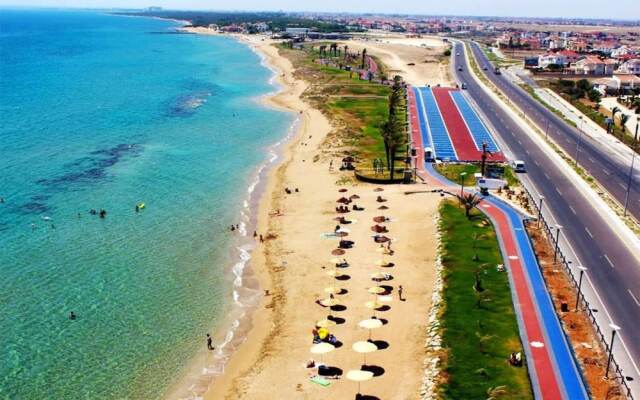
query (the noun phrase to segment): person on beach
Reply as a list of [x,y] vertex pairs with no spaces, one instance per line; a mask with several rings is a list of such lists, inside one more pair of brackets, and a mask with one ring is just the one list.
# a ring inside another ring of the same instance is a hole
[[233,231],[231,232],[235,231],[235,226],[233,225],[230,226],[230,231]]
[[206,334],[207,340],[207,347],[210,351],[215,349],[215,348],[212,344],[212,339],[209,333]]
[[334,232],[338,232],[340,229],[341,228],[340,225],[336,225],[335,229],[334,227]]
[[330,160],[329,169],[329,171],[332,171],[333,169],[333,160]]
[[257,231],[254,230],[253,236],[254,240],[257,236]]
[[401,301],[405,301],[405,299],[403,297],[403,289],[402,285],[399,285],[398,290],[399,300]]
[[259,238],[260,243],[264,243],[264,239],[262,233],[261,235],[260,233]]
[[104,209],[101,209],[99,213],[99,217],[102,219],[104,219],[106,217],[107,213],[108,212]]

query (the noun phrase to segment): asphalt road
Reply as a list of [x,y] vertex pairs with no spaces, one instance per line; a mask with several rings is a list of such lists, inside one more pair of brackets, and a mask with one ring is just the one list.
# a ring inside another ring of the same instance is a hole
[[[604,187],[620,204],[624,204],[627,190],[630,165],[624,164],[607,153],[607,148],[600,145],[597,141],[586,135],[580,134],[579,130],[569,125],[518,86],[510,81],[503,75],[494,75],[493,66],[476,43],[472,43],[471,47],[475,57],[481,67],[487,67],[488,71],[485,75],[523,111],[532,120],[542,129],[547,130],[547,122],[549,136],[569,155],[574,159],[576,155],[576,149],[579,149],[578,161],[580,165]],[[629,195],[628,210],[636,219],[640,220],[640,182],[638,182],[637,177],[633,177]],[[576,146],[579,139],[581,146]]]
[[[467,91],[494,129],[494,131],[514,156],[526,162],[528,171],[523,178],[532,182],[539,194],[545,197],[545,205],[551,209],[555,220],[563,226],[562,233],[563,237],[570,245],[577,257],[574,265],[579,262],[588,269],[588,274],[596,290],[614,322],[622,328],[619,332],[632,359],[640,361],[640,302],[640,263],[604,219],[574,184],[570,182],[550,158],[528,135],[497,103],[493,96],[487,94],[469,74],[465,61],[465,48],[457,42],[454,46],[453,68],[457,81],[467,83]],[[458,65],[463,65],[463,72],[458,71]],[[626,375],[638,375],[627,370]]]

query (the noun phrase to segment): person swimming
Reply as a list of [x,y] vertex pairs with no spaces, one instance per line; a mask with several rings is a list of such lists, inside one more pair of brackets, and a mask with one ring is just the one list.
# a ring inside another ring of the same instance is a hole
[[72,320],[76,320],[77,318],[76,313],[75,315],[74,311],[71,311],[69,314],[69,319]]

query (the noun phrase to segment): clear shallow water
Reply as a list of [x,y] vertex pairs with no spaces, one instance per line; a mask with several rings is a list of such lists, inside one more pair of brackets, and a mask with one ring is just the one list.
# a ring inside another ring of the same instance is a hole
[[[267,83],[272,73],[260,65],[259,57],[246,47],[228,38],[166,34],[174,24],[166,21],[111,16],[88,12],[4,10],[0,11],[0,194],[4,199],[0,211],[0,398],[158,399],[204,343],[204,333],[215,327],[231,295],[231,278],[224,272],[234,261],[229,250],[233,239],[226,227],[237,221],[252,173],[267,158],[264,148],[282,138],[292,120],[291,115],[260,107],[255,98],[274,89]],[[88,213],[91,208],[108,210],[104,220]],[[133,209],[139,201],[147,204],[140,214]],[[66,318],[71,309],[79,316],[75,322]]]

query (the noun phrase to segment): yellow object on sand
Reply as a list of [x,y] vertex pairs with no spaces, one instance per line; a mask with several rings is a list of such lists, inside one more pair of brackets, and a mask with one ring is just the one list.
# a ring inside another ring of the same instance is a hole
[[324,328],[322,328],[318,330],[318,335],[320,338],[321,339],[325,339],[329,334],[329,333],[328,329]]

